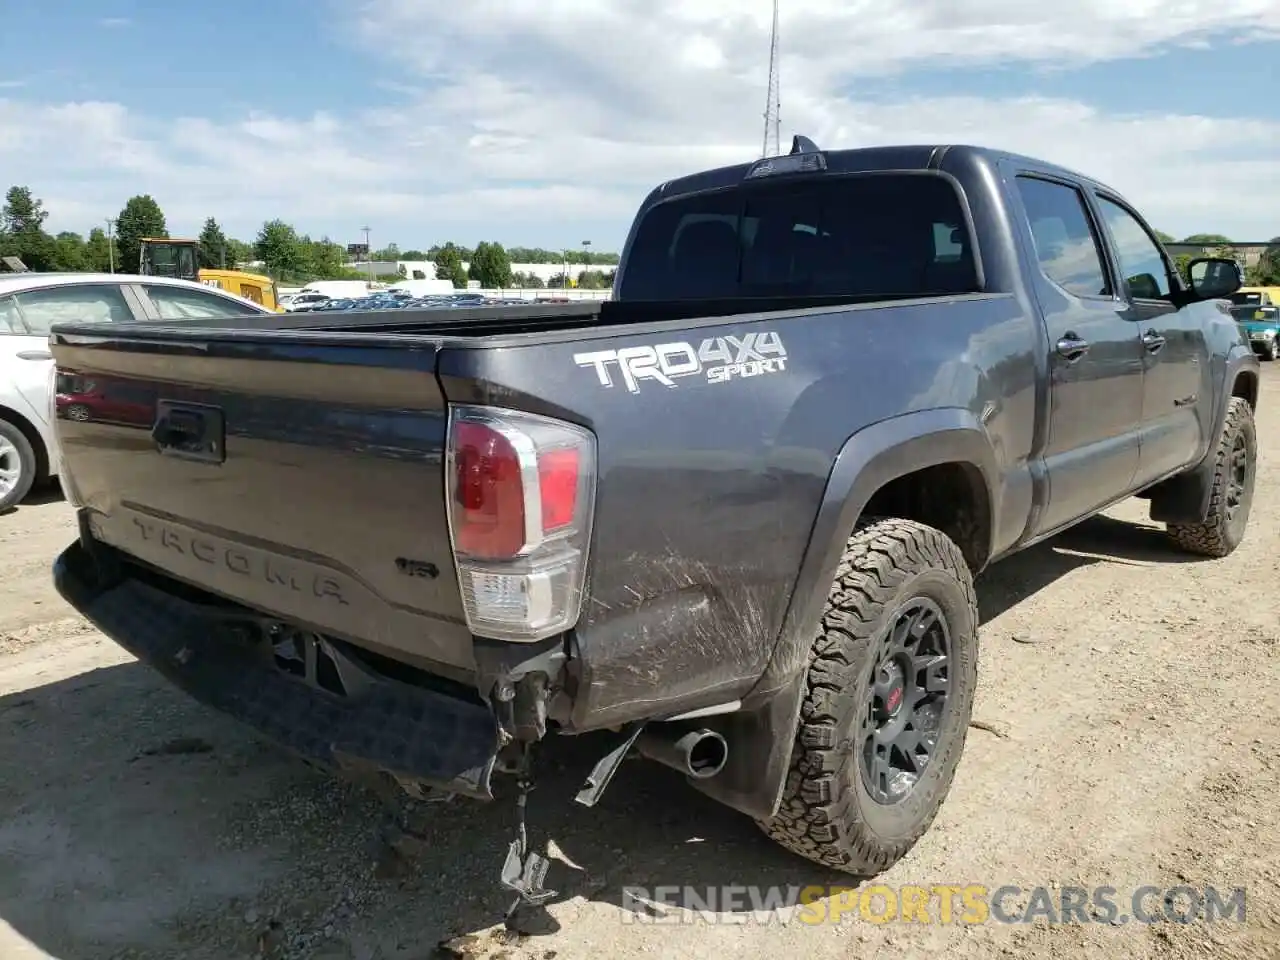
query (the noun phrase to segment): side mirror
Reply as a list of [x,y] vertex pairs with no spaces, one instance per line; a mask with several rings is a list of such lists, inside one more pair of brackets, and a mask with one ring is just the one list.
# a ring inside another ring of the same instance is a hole
[[1239,290],[1244,284],[1244,278],[1239,265],[1235,260],[1223,258],[1200,258],[1189,261],[1187,272],[1190,282],[1190,291],[1196,300],[1205,300],[1223,298]]
[[1148,273],[1144,273],[1127,278],[1127,283],[1130,295],[1136,299],[1159,299],[1162,295],[1159,285],[1154,276]]

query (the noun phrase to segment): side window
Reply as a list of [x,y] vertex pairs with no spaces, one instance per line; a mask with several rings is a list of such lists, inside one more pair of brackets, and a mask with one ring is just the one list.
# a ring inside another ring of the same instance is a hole
[[0,336],[7,333],[16,334],[26,334],[25,329],[18,314],[13,297],[0,298]]
[[1100,245],[1089,220],[1083,196],[1077,189],[1066,185],[1031,177],[1019,176],[1017,180],[1017,187],[1027,215],[1040,267],[1044,274],[1068,292],[1081,297],[1105,297],[1113,294],[1103,263]]
[[14,298],[22,319],[31,334],[48,335],[52,324],[65,321],[84,322],[132,322],[134,317],[119,287],[113,284],[85,284],[60,286],[16,294]]
[[262,295],[260,289],[255,285],[241,283],[239,292],[241,296],[254,302],[260,304],[262,303]]
[[187,320],[259,315],[262,311],[219,295],[194,289],[156,284],[143,286],[145,291],[154,305],[161,320]]
[[1167,266],[1158,246],[1139,221],[1126,208],[1099,195],[1098,200],[1100,210],[1110,232],[1120,266],[1129,288],[1130,295],[1136,298],[1155,299],[1167,297],[1171,291],[1171,283]]

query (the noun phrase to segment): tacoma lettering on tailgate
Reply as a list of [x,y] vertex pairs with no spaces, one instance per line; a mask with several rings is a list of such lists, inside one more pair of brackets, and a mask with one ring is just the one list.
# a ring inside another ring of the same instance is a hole
[[202,536],[174,526],[134,517],[133,522],[143,542],[154,545],[201,562],[282,590],[309,595],[345,606],[349,603],[342,591],[342,585],[333,577],[298,570],[286,561],[257,550],[247,549]]

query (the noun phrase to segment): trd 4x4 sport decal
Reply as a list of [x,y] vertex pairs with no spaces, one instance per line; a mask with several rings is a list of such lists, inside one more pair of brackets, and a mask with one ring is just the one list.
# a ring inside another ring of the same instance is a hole
[[574,354],[576,365],[594,368],[601,386],[611,388],[615,385],[614,376],[619,376],[629,392],[638,394],[640,381],[649,379],[674,389],[678,378],[701,375],[711,384],[785,371],[787,354],[779,335],[773,332],[749,332],[741,337],[727,336],[704,339],[698,347],[682,341]]

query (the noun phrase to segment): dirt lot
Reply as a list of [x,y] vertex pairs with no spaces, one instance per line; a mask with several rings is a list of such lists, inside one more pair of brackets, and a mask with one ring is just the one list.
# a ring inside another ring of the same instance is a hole
[[0,958],[236,958],[262,955],[360,960],[462,956],[572,960],[591,957],[1107,957],[1280,957],[1280,736],[1280,365],[1267,365],[1259,423],[1262,461],[1250,532],[1239,552],[1224,561],[1190,561],[1167,549],[1137,500],[990,571],[979,585],[985,623],[977,720],[951,796],[935,827],[883,883],[1115,887],[1121,906],[1139,885],[1247,888],[1246,923],[1166,924],[837,924],[767,923],[726,912],[682,925],[646,925],[621,907],[623,886],[760,884],[793,887],[840,881],[775,849],[749,822],[704,800],[659,767],[628,763],[594,813],[568,802],[593,755],[585,746],[561,751],[531,802],[531,827],[559,859],[550,880],[562,892],[535,934],[514,939],[498,931],[507,899],[495,885],[510,832],[512,806],[433,805],[415,814],[430,840],[402,858],[376,838],[384,807],[363,789],[331,782],[186,699],[89,628],[62,603],[49,584],[49,561],[74,536],[69,506],[51,497],[0,518]]

